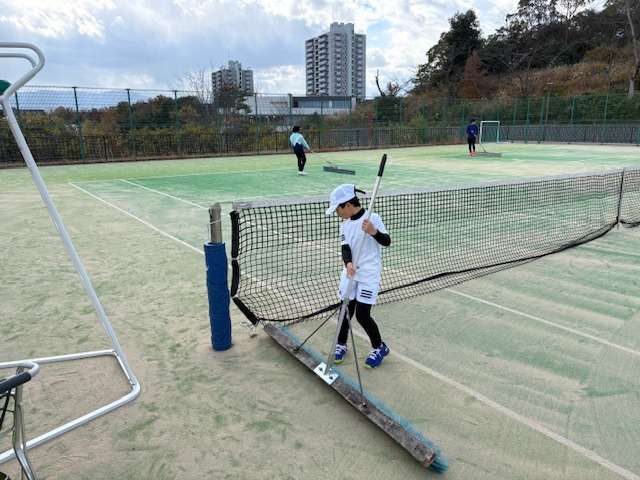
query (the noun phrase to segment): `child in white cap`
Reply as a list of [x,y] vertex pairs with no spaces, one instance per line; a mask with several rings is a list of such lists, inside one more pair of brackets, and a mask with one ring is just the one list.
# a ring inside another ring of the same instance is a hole
[[[382,340],[378,327],[370,314],[372,305],[376,303],[382,271],[381,246],[390,246],[391,239],[379,215],[373,213],[367,221],[366,210],[361,207],[357,192],[364,193],[351,184],[344,184],[335,188],[330,195],[330,205],[326,212],[327,216],[335,212],[344,220],[341,224],[340,229],[342,256],[345,266],[341,274],[339,292],[341,300],[345,297],[349,279],[353,278],[354,282],[350,295],[347,314],[350,320],[355,313],[357,319],[369,337],[373,349],[365,361],[365,365],[370,368],[378,367],[389,353],[389,348]],[[339,334],[335,352],[335,364],[342,363],[347,352],[348,323],[345,317]],[[353,258],[357,247],[359,250],[357,259]]]

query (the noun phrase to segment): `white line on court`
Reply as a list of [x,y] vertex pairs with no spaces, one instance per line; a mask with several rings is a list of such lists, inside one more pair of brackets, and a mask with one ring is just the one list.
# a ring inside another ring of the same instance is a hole
[[155,193],[168,197],[198,208],[202,209],[207,210],[207,207],[181,198],[155,189],[150,188],[135,182],[125,179],[119,179],[119,181],[141,188],[149,191]]
[[640,357],[640,351],[635,350],[609,341],[605,339],[576,330],[539,317],[486,300],[449,288],[444,290],[444,291],[499,309],[509,312],[552,327],[561,330],[586,338],[594,342],[602,344],[629,354]]
[[165,232],[146,221],[117,206],[86,190],[72,183],[70,185],[97,200],[107,205],[128,216],[141,223],[160,234],[183,245],[199,254],[204,255],[203,251],[166,232]]
[[[640,480],[639,476],[632,472],[606,459],[595,452],[584,447],[563,436],[558,434],[541,424],[535,421],[517,413],[462,384],[433,370],[418,362],[395,351],[391,351],[391,354],[417,369],[461,391],[510,418],[517,421],[574,451],[582,455],[596,463],[616,473],[629,480]],[[359,335],[366,339],[364,335],[358,332]]]
[[[404,362],[470,396],[510,418],[540,433],[611,471],[629,480],[640,480],[639,476],[628,470],[602,457],[596,453],[554,432],[535,421],[517,413],[474,390],[400,353],[392,350],[391,354]],[[140,222],[158,233],[179,243],[204,256],[204,252],[181,240],[163,231],[149,223],[74,184],[69,184],[95,199],[115,209]],[[355,334],[364,339],[364,334],[354,329]]]
[[270,169],[241,170],[236,171],[214,172],[207,172],[187,174],[162,175],[158,176],[136,177],[131,178],[128,180],[135,180],[158,179],[178,177],[203,176],[212,175],[228,175],[235,174],[254,173],[277,172],[296,171],[293,165],[292,168]]

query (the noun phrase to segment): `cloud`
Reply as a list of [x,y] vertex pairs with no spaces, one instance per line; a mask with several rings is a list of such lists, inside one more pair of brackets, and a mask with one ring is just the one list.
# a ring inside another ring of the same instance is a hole
[[254,85],[257,91],[264,93],[281,93],[304,94],[305,90],[306,73],[303,65],[280,65],[272,67],[255,69],[254,74]]
[[0,2],[3,12],[12,12],[0,16],[0,24],[9,24],[13,26],[19,31],[36,34],[48,38],[57,38],[76,33],[82,36],[98,38],[103,38],[105,31],[104,23],[101,17],[105,12],[116,9],[115,1],[109,0],[23,0],[19,2],[5,1]]
[[[382,81],[410,79],[417,65],[425,61],[425,53],[448,27],[448,20],[455,12],[469,9],[469,2],[461,0],[281,0],[0,0],[0,26],[4,37],[40,44],[47,56],[47,65],[35,82],[71,85],[90,85],[126,87],[176,88],[183,73],[205,67],[218,67],[230,59],[240,60],[245,68],[254,68],[257,89],[274,93],[303,93],[305,88],[304,61],[304,41],[327,30],[332,21],[355,22],[356,32],[367,33],[367,90],[372,96],[375,92],[374,75],[379,70]],[[484,32],[501,24],[505,13],[518,0],[480,0],[477,4]]]

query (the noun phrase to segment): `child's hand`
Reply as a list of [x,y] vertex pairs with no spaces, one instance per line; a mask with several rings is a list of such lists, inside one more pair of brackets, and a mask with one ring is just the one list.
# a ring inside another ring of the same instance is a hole
[[347,274],[348,277],[351,278],[355,275],[356,272],[356,268],[354,266],[352,262],[350,262],[346,264]]
[[375,227],[370,221],[365,219],[362,224],[362,229],[367,233],[372,236],[373,236],[377,233],[377,229]]

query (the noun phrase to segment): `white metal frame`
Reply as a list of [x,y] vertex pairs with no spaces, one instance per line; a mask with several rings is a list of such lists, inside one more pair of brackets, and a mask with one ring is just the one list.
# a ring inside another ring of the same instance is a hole
[[501,143],[500,140],[500,128],[501,122],[497,120],[495,121],[481,121],[480,126],[479,133],[478,146],[482,147],[483,143],[482,140],[483,132],[483,128],[485,124],[497,124],[497,135],[495,144],[496,143]]
[[[15,368],[27,360],[42,365],[105,356],[112,356],[117,360],[131,388],[130,392],[120,398],[89,413],[72,420],[27,442],[27,449],[32,448],[61,435],[134,400],[140,394],[140,385],[134,374],[118,341],[115,333],[63,222],[50,196],[45,183],[35,162],[14,114],[10,102],[10,97],[30,80],[43,68],[45,61],[42,51],[32,43],[0,42],[0,51],[8,48],[9,52],[0,52],[0,58],[17,58],[26,59],[33,67],[12,84],[0,97],[0,102],[12,133],[19,147],[36,186],[76,270],[80,277],[82,285],[94,308],[99,322],[104,329],[111,342],[112,349],[94,351],[0,363],[0,369]],[[0,465],[15,456],[13,450],[8,450],[0,454]],[[35,58],[29,53],[24,53],[24,49],[36,54]]]
[[[25,477],[29,480],[37,480],[37,477],[27,456],[24,427],[24,415],[22,405],[22,390],[25,383],[21,383],[14,387],[13,395],[14,399],[12,437],[12,442],[13,450],[21,468],[21,478]],[[29,381],[38,374],[40,368],[37,363],[30,361],[16,364],[16,376],[21,374],[28,369]],[[11,389],[6,393],[11,396]],[[11,380],[11,377],[5,380]]]

